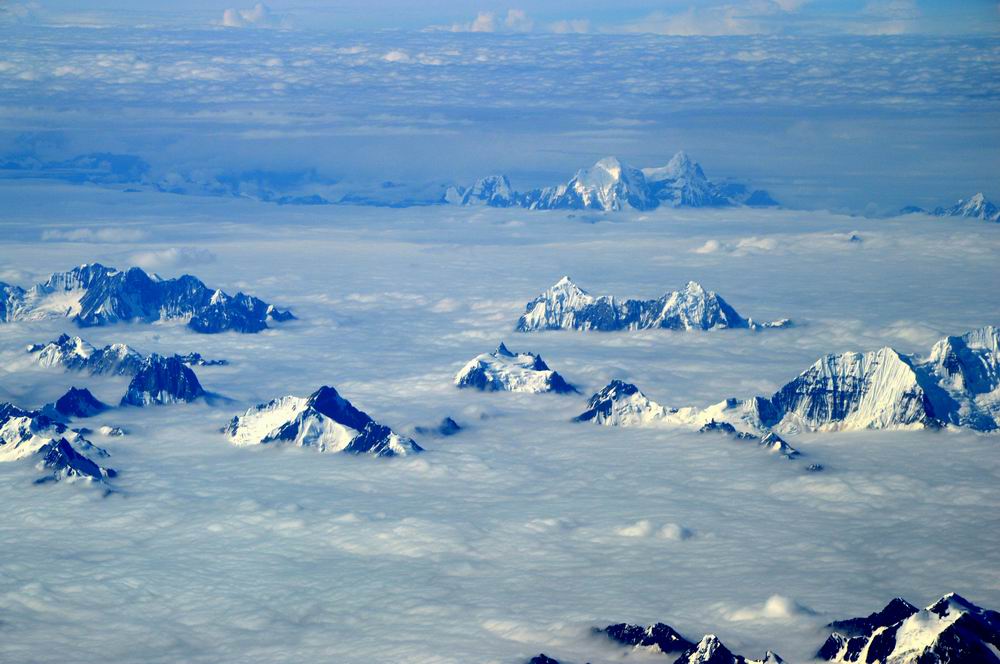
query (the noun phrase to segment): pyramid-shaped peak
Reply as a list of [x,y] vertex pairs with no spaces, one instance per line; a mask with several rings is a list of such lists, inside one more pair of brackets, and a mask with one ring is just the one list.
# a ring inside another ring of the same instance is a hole
[[498,346],[496,350],[496,354],[501,356],[514,357],[515,355],[506,347],[505,343],[501,341]]

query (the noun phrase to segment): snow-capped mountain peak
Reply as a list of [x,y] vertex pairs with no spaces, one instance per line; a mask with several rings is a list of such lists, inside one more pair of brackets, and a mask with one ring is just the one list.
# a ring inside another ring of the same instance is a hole
[[658,328],[680,330],[699,330],[736,328],[751,329],[776,328],[792,325],[787,319],[770,323],[756,323],[752,319],[744,318],[719,295],[690,280],[682,290],[669,292],[656,300],[618,299],[611,296],[595,297],[580,288],[566,276],[526,305],[525,313],[518,320],[515,330],[523,332],[551,329],[572,329],[605,331]]
[[213,333],[230,330],[251,333],[266,329],[269,321],[284,321],[294,318],[290,312],[278,310],[258,298],[241,293],[231,296],[217,289],[210,289],[195,277],[188,275],[166,280],[150,275],[136,266],[122,272],[99,264],[85,264],[67,272],[54,274],[46,281],[26,290],[0,283],[0,322],[68,317],[81,327],[101,326],[126,321],[151,322],[174,319],[186,320],[192,330],[203,333]]
[[8,403],[0,403],[0,462],[12,462],[30,458],[36,460],[36,468],[46,474],[35,483],[57,480],[83,480],[89,482],[104,482],[118,474],[113,469],[104,467],[92,460],[89,456],[106,457],[108,453],[92,444],[77,433],[68,429],[65,425],[39,412],[25,410]]
[[[924,610],[919,610],[902,600],[895,610],[891,604],[882,611],[868,617],[835,622],[829,625],[837,630],[825,642],[816,657],[833,662],[880,662],[884,664],[954,664],[962,662],[992,664],[1000,662],[997,651],[1000,646],[1000,613],[980,608],[960,595],[949,593]],[[842,625],[849,628],[847,634],[839,631]]]
[[423,451],[417,443],[376,422],[368,415],[355,407],[332,387],[325,385],[308,397],[285,396],[248,409],[243,415],[235,417],[224,431],[232,444],[240,446],[276,444],[288,444],[300,447],[310,447],[322,452],[342,452],[383,457],[402,456]]
[[539,355],[528,352],[516,353],[509,350],[502,341],[493,353],[484,353],[470,360],[457,374],[454,381],[455,385],[460,388],[474,388],[485,391],[502,391],[536,393],[548,392],[567,393],[577,391],[558,372],[551,370]]

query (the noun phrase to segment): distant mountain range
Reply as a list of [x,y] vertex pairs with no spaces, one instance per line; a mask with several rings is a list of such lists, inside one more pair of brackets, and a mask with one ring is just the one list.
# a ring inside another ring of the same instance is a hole
[[452,187],[445,195],[445,202],[464,205],[483,205],[495,207],[518,207],[543,210],[550,209],[614,211],[627,209],[650,210],[661,206],[676,207],[721,207],[738,205],[757,206],[774,206],[778,204],[765,190],[751,190],[742,184],[717,184],[708,180],[702,168],[681,150],[663,167],[638,169],[623,163],[614,156],[603,158],[590,167],[581,169],[566,183],[521,193],[514,191],[505,175],[495,175],[479,180],[467,189]]
[[[815,660],[839,663],[894,664],[1000,664],[1000,613],[980,607],[956,593],[948,593],[922,611],[901,598],[895,598],[882,610],[865,617],[832,622],[827,627],[834,630],[815,656]],[[750,659],[732,652],[713,634],[706,634],[698,643],[687,639],[670,625],[661,622],[651,625],[620,623],[592,629],[594,635],[602,635],[614,643],[636,652],[644,662],[648,656],[667,656],[661,661],[677,664],[780,664],[785,661],[773,651],[767,651],[761,659]],[[529,659],[527,664],[558,664],[560,660],[541,654]]]
[[[100,348],[95,347],[80,337],[63,334],[54,340],[46,343],[31,344],[25,350],[40,365],[46,367],[60,367],[67,371],[87,372],[93,375],[109,374],[134,376],[142,367],[147,358],[126,344],[110,344]],[[190,366],[219,366],[229,364],[226,360],[208,360],[195,352],[177,356],[181,362]]]
[[54,273],[47,281],[26,289],[0,282],[0,322],[67,317],[81,327],[102,326],[120,322],[149,322],[174,319],[187,320],[188,328],[200,333],[216,333],[230,330],[245,333],[255,333],[267,328],[268,322],[292,320],[294,316],[252,296],[241,293],[231,296],[220,290],[210,289],[197,278],[187,275],[174,279],[163,279],[135,267],[122,271],[95,263],[82,265],[67,272]]
[[697,430],[710,423],[729,423],[735,431],[756,435],[772,432],[828,431],[870,429],[914,429],[956,426],[991,432],[1000,428],[1000,330],[990,326],[961,335],[947,337],[936,343],[927,359],[902,354],[888,347],[874,351],[825,356],[769,397],[753,397],[745,400],[729,399],[705,408],[668,408],[650,400],[634,385],[615,380],[593,396],[578,420],[613,426],[675,426]]
[[169,193],[245,198],[284,205],[318,205],[345,204],[396,208],[435,205],[455,205],[608,211],[628,209],[649,210],[662,206],[676,207],[773,206],[778,204],[768,192],[738,183],[718,183],[708,180],[701,166],[681,150],[665,166],[637,169],[612,156],[603,158],[590,167],[581,169],[565,183],[523,192],[515,191],[506,175],[489,175],[466,187],[445,182],[412,186],[389,181],[360,187],[322,176],[313,170],[278,172],[256,170],[213,175],[169,173],[155,178],[149,163],[135,155],[101,152],[84,154],[62,160],[45,160],[29,154],[0,156],[0,178],[41,178],[127,187],[128,192],[148,190]]
[[901,209],[899,214],[930,214],[936,216],[961,217],[1000,223],[1000,208],[985,198],[984,194],[980,192],[967,199],[961,199],[954,205],[947,207],[938,207],[932,210],[928,210],[917,206],[907,206]]
[[696,282],[688,282],[682,290],[669,292],[658,299],[643,300],[631,299],[620,300],[612,296],[593,296],[575,284],[568,276],[564,276],[551,287],[527,304],[525,312],[516,323],[515,330],[521,332],[566,329],[608,331],[646,329],[699,330],[738,328],[747,329],[780,328],[792,325],[788,319],[771,322],[759,323],[743,317],[715,292],[706,290]]

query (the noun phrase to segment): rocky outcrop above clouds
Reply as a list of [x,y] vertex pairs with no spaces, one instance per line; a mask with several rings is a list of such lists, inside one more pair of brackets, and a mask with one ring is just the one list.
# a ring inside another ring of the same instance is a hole
[[882,610],[867,617],[835,622],[830,624],[834,631],[817,653],[817,658],[832,662],[859,662],[869,664],[1000,664],[1000,613],[982,608],[951,592],[922,610],[897,597]]
[[757,329],[790,326],[790,321],[784,320],[768,323],[758,323],[742,316],[720,296],[695,282],[689,282],[680,290],[668,292],[660,298],[647,300],[631,299],[619,299],[612,296],[594,296],[578,286],[566,276],[526,305],[525,313],[518,319],[515,329],[521,332],[565,329],[607,331],[649,329],[694,330],[727,329]]
[[206,394],[195,373],[176,356],[168,357],[152,354],[144,363],[132,379],[121,401],[122,406],[143,406],[190,402],[202,397]]
[[784,660],[769,650],[761,660],[749,659],[733,653],[713,634],[705,635],[697,644],[685,638],[671,626],[663,623],[647,626],[622,623],[595,630],[596,632],[605,634],[608,638],[624,646],[652,653],[674,656],[674,664],[781,664]]
[[951,206],[941,206],[930,211],[917,206],[906,206],[900,210],[900,214],[912,214],[917,213],[930,214],[941,217],[957,217],[981,220],[995,223],[1000,222],[1000,208],[989,200],[980,192],[967,199],[961,199]]
[[[65,370],[85,372],[95,375],[103,374],[120,375],[135,375],[145,362],[146,357],[126,344],[110,344],[100,348],[95,347],[80,337],[63,334],[56,339],[47,343],[30,344],[25,350],[40,365],[46,367],[59,367]],[[190,366],[223,366],[228,364],[227,360],[203,358],[200,353],[193,352],[177,356],[181,362]]]
[[174,279],[163,279],[135,267],[122,271],[95,263],[82,265],[64,273],[55,273],[47,281],[26,289],[0,282],[0,322],[66,317],[82,327],[102,326],[122,322],[150,322],[175,319],[186,320],[189,328],[199,333],[216,333],[226,331],[253,333],[267,328],[269,322],[291,320],[293,316],[255,297],[241,293],[231,296],[220,290],[212,290],[197,278],[187,275]]
[[853,352],[824,356],[769,397],[758,396],[747,399],[728,399],[708,407],[667,408],[647,398],[637,387],[616,380],[594,395],[578,420],[613,426],[674,426],[697,429],[726,430],[732,434],[762,435],[760,443],[794,457],[780,439],[767,434],[872,429],[918,429],[957,426],[983,431],[997,431],[1000,414],[1000,330],[989,325],[961,336],[947,337],[936,344],[927,358],[905,355],[888,347],[863,353]]
[[474,388],[485,391],[501,391],[535,393],[551,392],[562,393],[577,392],[576,388],[566,382],[558,372],[551,370],[540,356],[529,352],[511,352],[502,342],[494,352],[482,354],[471,360],[459,371],[454,380],[455,385],[461,388]]
[[308,397],[285,396],[251,408],[242,415],[233,418],[224,431],[232,444],[240,446],[283,444],[312,448],[322,452],[341,452],[382,457],[403,456],[420,452],[422,448],[413,440],[394,432],[388,427],[376,422],[367,414],[356,408],[332,387],[324,386]]
[[113,469],[103,466],[93,459],[108,457],[107,452],[89,442],[80,434],[69,429],[63,424],[37,411],[28,411],[8,403],[0,403],[0,462],[16,462],[24,460],[33,460],[36,469],[42,473],[37,483],[63,480],[105,483],[118,474]]

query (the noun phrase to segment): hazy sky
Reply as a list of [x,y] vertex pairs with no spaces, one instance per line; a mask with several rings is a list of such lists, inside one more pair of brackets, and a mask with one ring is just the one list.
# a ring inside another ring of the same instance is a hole
[[623,0],[612,3],[594,0],[527,0],[473,3],[460,0],[378,0],[271,0],[258,9],[251,0],[110,0],[14,0],[0,3],[9,14],[49,23],[133,25],[148,24],[197,26],[222,22],[226,9],[237,22],[258,25],[277,25],[299,29],[355,30],[360,29],[419,29],[435,26],[455,29],[537,31],[646,32],[676,35],[716,35],[788,33],[829,34],[887,34],[920,33],[949,34],[996,33],[1000,25],[1000,4],[995,0],[780,0],[662,0],[658,2]]
[[456,2],[375,3],[379,10],[365,12],[359,0],[332,3],[275,1],[267,8],[189,1],[132,3],[98,0],[81,8],[73,2],[8,3],[0,31],[0,155],[31,154],[44,162],[90,152],[135,154],[152,164],[152,177],[214,183],[220,174],[314,170],[329,179],[355,184],[469,182],[482,175],[506,172],[519,190],[566,181],[578,169],[610,154],[638,167],[661,165],[678,149],[686,149],[713,178],[735,178],[770,190],[785,204],[878,213],[911,203],[934,207],[980,191],[1000,199],[1000,48],[995,35],[1000,13],[995,2],[754,2],[711,4],[619,2],[613,12],[593,1],[520,3],[515,10],[485,5],[479,15]]

